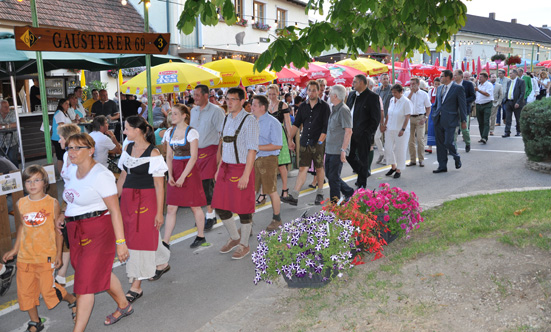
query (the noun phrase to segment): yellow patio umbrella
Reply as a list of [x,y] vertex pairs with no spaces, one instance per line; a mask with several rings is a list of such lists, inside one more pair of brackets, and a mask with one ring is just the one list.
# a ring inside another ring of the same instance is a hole
[[270,82],[278,78],[274,72],[265,70],[261,72],[254,72],[253,69],[254,64],[243,61],[231,59],[223,59],[204,64],[204,67],[206,67],[221,73],[222,82],[214,87],[236,87],[240,85],[247,86]]
[[362,58],[360,57],[355,60],[351,59],[347,59],[339,61],[336,63],[347,66],[352,67],[366,73],[368,75],[377,75],[388,72],[388,67],[384,64],[369,58]]
[[[202,84],[207,85],[210,89],[221,81],[220,73],[205,67],[193,64],[177,62],[169,62],[164,64],[158,65],[151,68],[151,82],[152,94],[156,94],[175,93],[182,92],[188,89],[192,89],[196,86]],[[146,82],[146,72],[144,71],[128,81],[121,86],[121,92],[127,94],[142,94],[147,85]]]

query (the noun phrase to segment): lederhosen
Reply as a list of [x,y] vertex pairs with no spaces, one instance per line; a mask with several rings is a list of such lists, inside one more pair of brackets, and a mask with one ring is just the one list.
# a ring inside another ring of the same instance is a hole
[[[238,189],[237,185],[244,171],[246,164],[239,159],[237,143],[237,139],[242,128],[247,118],[251,114],[246,114],[235,132],[233,136],[223,136],[223,143],[233,143],[236,160],[237,164],[229,164],[222,161],[219,170],[212,201],[212,207],[216,209],[222,219],[229,219],[221,214],[219,210],[228,211],[242,215],[253,214],[255,211],[255,197],[254,184],[255,182],[254,171],[250,172],[248,186],[243,190]],[[224,132],[227,119],[227,115],[224,121],[222,133]],[[241,220],[242,224],[245,221]],[[249,222],[252,222],[252,218]]]
[[[167,190],[167,205],[172,205],[186,207],[191,207],[204,206],[207,204],[201,178],[201,174],[197,165],[195,164],[181,187],[172,186],[168,183]],[[172,140],[174,134],[175,128],[172,129],[168,143],[173,150],[172,171],[172,176],[175,182],[178,180],[185,169],[191,157],[191,144],[186,140],[190,129],[192,129],[189,125],[185,132],[184,144],[173,143]]]

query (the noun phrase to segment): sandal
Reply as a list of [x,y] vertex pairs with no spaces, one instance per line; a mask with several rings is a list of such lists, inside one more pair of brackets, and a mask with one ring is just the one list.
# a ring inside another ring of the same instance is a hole
[[[256,205],[261,205],[265,203],[266,201],[266,194],[259,194],[259,195],[256,201]],[[262,200],[261,198],[262,196]]]
[[132,303],[138,299],[143,296],[143,291],[140,293],[139,293],[129,290],[126,294],[125,296],[129,303]]
[[131,309],[131,305],[130,303],[124,308],[120,308],[118,307],[116,311],[120,313],[120,317],[114,317],[113,313],[106,317],[106,322],[105,320],[104,325],[112,325],[114,324],[123,318],[130,315],[135,311],[132,307]]
[[156,270],[155,275],[147,280],[151,281],[155,281],[161,278],[162,275],[170,270],[170,265],[167,265],[164,269],[160,270]]
[[[288,197],[289,193],[289,189],[285,189],[284,191],[283,189],[280,197],[283,198]],[[284,196],[285,193],[287,193],[287,196]]]
[[[42,323],[42,319],[39,318],[39,322],[30,321],[28,324],[27,330],[24,332],[37,332],[41,331],[45,328],[43,322]],[[33,331],[30,330],[34,327],[36,329]]]
[[68,306],[72,311],[72,318],[74,323],[76,323],[76,320],[77,312],[72,310],[75,308],[76,308],[77,304],[76,298],[75,301],[73,303],[69,303]]

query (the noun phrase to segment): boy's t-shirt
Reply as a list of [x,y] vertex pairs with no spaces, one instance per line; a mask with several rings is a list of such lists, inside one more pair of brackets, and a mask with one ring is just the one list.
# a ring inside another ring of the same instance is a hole
[[32,200],[27,196],[20,199],[17,204],[23,221],[22,236],[18,258],[18,262],[35,264],[40,263],[54,263],[57,252],[56,243],[55,218],[55,205],[57,200],[47,195],[39,200]]

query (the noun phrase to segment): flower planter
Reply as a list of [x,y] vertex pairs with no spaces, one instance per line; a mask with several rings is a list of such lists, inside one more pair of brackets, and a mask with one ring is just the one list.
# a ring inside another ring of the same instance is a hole
[[387,214],[381,214],[377,216],[377,220],[383,225],[385,225],[388,229],[389,230],[385,232],[384,231],[380,233],[381,237],[387,242],[387,245],[394,241],[394,240],[398,238],[399,234],[397,233],[392,233],[390,229],[391,228],[388,228],[388,221],[384,221],[384,216]]
[[327,269],[323,275],[314,272],[312,268],[308,271],[312,274],[311,278],[307,275],[303,277],[298,277],[294,274],[290,280],[286,275],[283,275],[286,282],[289,288],[319,288],[323,287],[329,283],[332,279],[338,275],[338,271],[333,269]]

